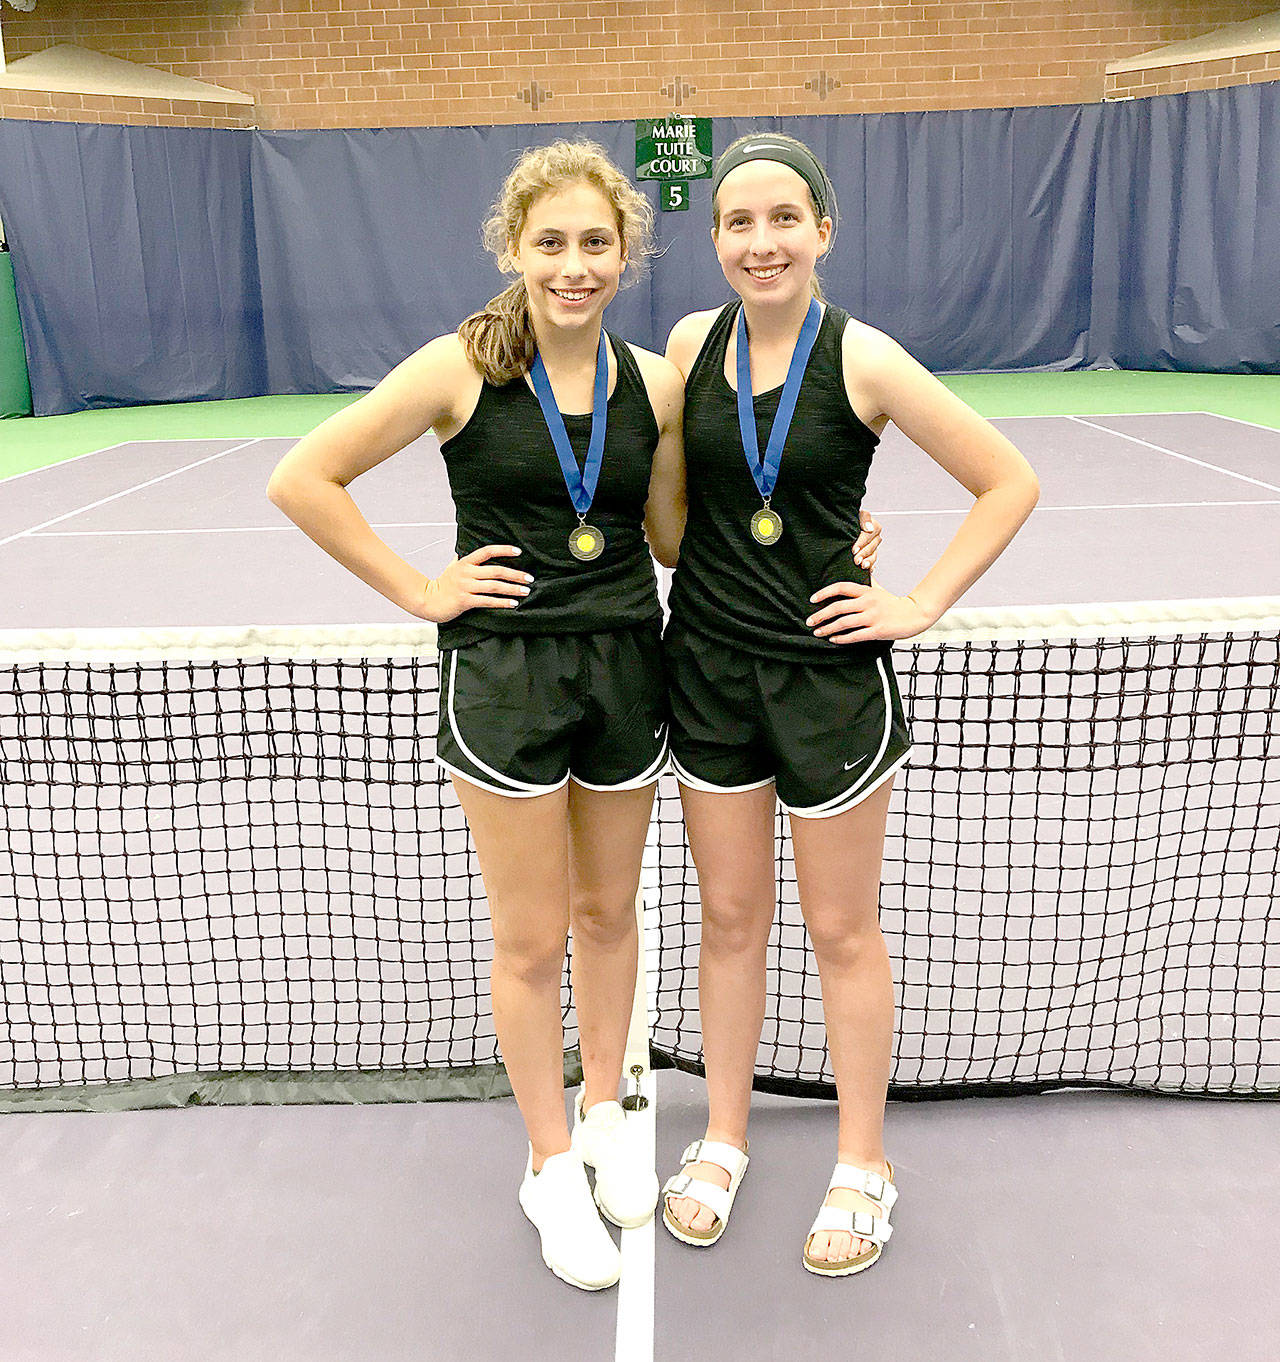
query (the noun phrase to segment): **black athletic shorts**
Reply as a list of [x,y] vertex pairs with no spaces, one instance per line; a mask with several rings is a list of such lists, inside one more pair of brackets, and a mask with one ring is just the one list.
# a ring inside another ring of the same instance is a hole
[[717,793],[742,792],[775,782],[778,800],[793,815],[815,818],[832,817],[856,805],[907,761],[911,741],[888,649],[858,648],[845,662],[801,663],[765,658],[673,625],[668,628],[665,649],[671,716],[671,758],[676,775],[687,787]]
[[656,781],[666,765],[668,720],[659,624],[655,622],[612,631],[542,635],[495,635],[441,653],[441,683],[436,760],[450,772],[494,793],[527,798],[557,790],[570,779],[594,791],[634,789]]

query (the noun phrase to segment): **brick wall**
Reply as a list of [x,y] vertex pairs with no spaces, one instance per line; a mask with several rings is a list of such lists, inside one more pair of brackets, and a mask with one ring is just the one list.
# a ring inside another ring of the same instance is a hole
[[[1276,0],[1237,4],[1223,0],[946,0],[942,3],[866,3],[818,8],[799,0],[480,0],[457,4],[340,3],[336,0],[99,0],[41,0],[31,14],[2,9],[3,37],[9,62],[63,41],[251,93],[257,108],[100,96],[39,95],[0,91],[0,116],[282,128],[583,121],[681,112],[703,116],[781,115],[1088,102],[1108,94],[1155,93],[1187,86],[1190,68],[1163,68],[1167,84],[1154,85],[1148,73],[1129,73],[1107,85],[1106,63],[1276,9]],[[1211,84],[1277,76],[1273,57],[1232,59],[1193,77]]]
[[1280,50],[1120,73],[1108,77],[1106,83],[1106,97],[1146,97],[1159,94],[1176,93],[1267,81],[1280,80]]

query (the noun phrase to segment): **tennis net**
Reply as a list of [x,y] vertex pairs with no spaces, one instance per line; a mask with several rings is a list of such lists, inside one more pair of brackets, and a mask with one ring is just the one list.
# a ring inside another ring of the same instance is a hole
[[[479,872],[452,789],[432,760],[438,668],[431,628],[0,634],[0,1107],[27,1109],[249,1101],[393,1100],[492,1095],[506,1088],[487,998],[492,945]],[[1280,600],[1230,601],[1040,611],[953,611],[944,626],[894,649],[916,750],[895,784],[887,831],[880,918],[894,963],[898,1017],[891,1093],[914,1098],[1094,1085],[1231,1096],[1280,1094],[1280,914],[1273,905],[1280,838],[1280,756],[1273,731],[1280,683]],[[698,1071],[698,894],[672,779],[662,779],[642,879],[652,1062]],[[833,1096],[816,970],[803,928],[785,819],[778,818],[779,911],[768,948],[769,1006],[757,1067],[756,1087],[800,1095]],[[574,1075],[576,1036],[565,968],[566,1076]]]

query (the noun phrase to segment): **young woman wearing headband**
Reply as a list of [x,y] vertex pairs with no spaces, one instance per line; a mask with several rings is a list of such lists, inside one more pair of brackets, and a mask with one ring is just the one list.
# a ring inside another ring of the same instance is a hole
[[[894,773],[908,758],[909,738],[890,658],[890,641],[922,633],[974,583],[1006,547],[1037,502],[1038,480],[1016,449],[889,338],[823,299],[814,268],[831,244],[836,207],[828,176],[808,148],[788,136],[767,133],[739,139],[720,157],[713,177],[714,241],[720,265],[739,301],[687,316],[673,328],[666,353],[684,375],[688,518],[671,594],[666,644],[672,751],[703,903],[699,987],[709,1106],[706,1136],[684,1151],[682,1171],[663,1188],[663,1223],[682,1242],[705,1247],[720,1238],[746,1165],[749,1098],[765,1003],[765,949],[775,911],[774,798],[789,812],[801,908],[817,961],[839,1110],[836,1168],[802,1251],[806,1269],[829,1277],[860,1272],[880,1257],[897,1191],[882,1143],[893,1028],[893,978],[876,914],[886,815]],[[953,540],[919,584],[903,597],[885,590],[848,559],[873,450],[890,420],[965,487],[975,500]]]
[[[374,390],[302,439],[275,470],[268,495],[322,547],[396,605],[439,626],[442,685],[437,753],[452,777],[479,856],[493,927],[492,1001],[495,1029],[530,1143],[519,1203],[540,1234],[544,1260],[558,1276],[586,1290],[610,1286],[619,1276],[620,1253],[598,1217],[583,1167],[595,1167],[595,1202],[615,1225],[640,1225],[652,1216],[658,1187],[616,1102],[638,963],[634,904],[655,782],[667,759],[667,715],[660,642],[661,615],[649,553],[673,563],[683,518],[683,472],[680,458],[681,378],[672,365],[602,329],[603,310],[649,250],[652,210],[596,144],[559,142],[524,154],[510,174],[485,228],[486,242],[517,281],[452,334],[435,339],[392,371]],[[400,558],[376,536],[345,490],[348,483],[431,428],[439,436],[457,510],[457,559],[433,580]],[[568,928],[573,932],[573,982],[584,1074],[571,1134],[564,1107],[561,983]]]

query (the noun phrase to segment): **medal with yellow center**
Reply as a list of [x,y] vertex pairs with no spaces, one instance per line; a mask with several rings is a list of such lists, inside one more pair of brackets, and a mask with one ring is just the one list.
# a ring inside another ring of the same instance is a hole
[[749,343],[745,309],[740,308],[736,325],[736,367],[737,387],[736,402],[742,446],[750,472],[764,504],[750,518],[750,530],[755,542],[765,546],[776,544],[783,535],[783,522],[778,512],[771,507],[770,498],[775,487],[785,443],[795,411],[805,370],[821,325],[822,312],[817,300],[812,299],[792,352],[783,389],[771,427],[764,456],[760,454],[752,391]]
[[777,542],[781,536],[783,527],[781,519],[777,512],[766,502],[751,518],[750,526],[752,535],[757,542],[764,545],[771,545]]
[[572,555],[580,561],[590,561],[600,556],[605,546],[604,536],[598,528],[585,523],[584,517],[569,535],[569,549]]
[[599,528],[587,523],[586,517],[591,507],[601,472],[607,428],[608,406],[608,351],[605,334],[602,329],[598,343],[593,392],[591,427],[585,462],[580,470],[541,355],[536,354],[529,370],[530,380],[543,415],[578,522],[569,534],[567,546],[574,559],[585,563],[600,557],[606,547],[605,536]]

